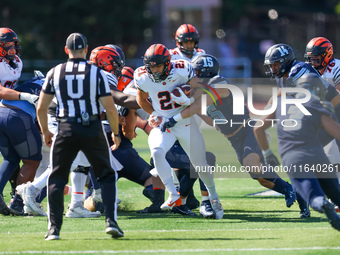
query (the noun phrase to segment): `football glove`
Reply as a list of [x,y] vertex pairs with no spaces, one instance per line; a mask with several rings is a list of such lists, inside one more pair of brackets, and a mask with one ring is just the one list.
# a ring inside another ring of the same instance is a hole
[[19,95],[19,100],[23,100],[27,101],[32,104],[36,107],[39,99],[39,96],[32,94],[24,92],[21,92]]
[[161,131],[164,132],[169,128],[170,128],[174,127],[177,122],[177,120],[176,122],[172,116],[171,118],[170,118],[164,122],[163,126],[161,127]]

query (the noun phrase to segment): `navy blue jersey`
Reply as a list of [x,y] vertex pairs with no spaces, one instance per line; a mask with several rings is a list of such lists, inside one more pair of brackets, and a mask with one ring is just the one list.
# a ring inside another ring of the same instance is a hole
[[[247,121],[250,117],[248,108],[244,104],[244,115],[233,115],[233,97],[231,93],[227,98],[221,98],[222,105],[217,99],[216,104],[212,104],[208,106],[207,111],[208,116],[213,119],[220,119],[229,121],[225,124],[216,125],[221,129],[219,130],[225,135],[230,135],[240,128],[241,125],[245,126]],[[226,78],[222,76],[216,76],[210,80],[209,85],[214,86],[214,84],[229,84]]]
[[[315,69],[310,65],[304,62],[300,61],[295,61],[292,65],[287,77],[286,84],[283,84],[283,78],[279,79],[276,80],[278,84],[280,87],[289,86],[294,86],[294,88],[296,84],[298,79],[304,74],[309,73],[314,73],[321,77],[321,76],[317,70]],[[338,93],[334,86],[329,85],[326,81],[324,83],[327,89],[327,92],[325,100],[330,101],[336,96],[338,95]],[[293,85],[288,85],[291,84]]]
[[[42,86],[44,82],[44,78],[38,77],[37,77],[26,81],[20,85],[13,89],[20,92],[24,92],[32,94],[39,96]],[[32,116],[33,120],[37,119],[36,118],[36,110],[34,106],[30,103],[26,101],[22,100],[2,100],[1,102],[7,105],[15,106],[16,107],[24,111]]]
[[277,126],[277,131],[279,142],[279,152],[282,158],[285,153],[294,150],[300,150],[303,148],[308,148],[310,149],[315,146],[322,149],[322,145],[317,137],[317,133],[322,129],[321,119],[322,113],[335,118],[334,113],[328,109],[321,105],[320,101],[313,98],[308,102],[302,105],[312,114],[310,115],[305,115],[301,112],[299,108],[294,105],[287,105],[287,115],[281,115],[281,96],[278,99],[278,107],[276,111],[276,119],[278,119]]

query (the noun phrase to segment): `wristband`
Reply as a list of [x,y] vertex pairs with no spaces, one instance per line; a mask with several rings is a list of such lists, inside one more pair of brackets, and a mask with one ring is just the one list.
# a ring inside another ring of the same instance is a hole
[[177,122],[183,120],[183,116],[182,118],[181,113],[179,113],[172,118]]
[[145,125],[142,130],[146,130],[144,129],[146,128],[148,124],[148,120]]
[[191,97],[190,100],[190,104],[194,103],[195,101],[194,97]]
[[115,137],[117,137],[115,136],[120,137],[120,134],[115,134],[114,133]]
[[271,149],[269,148],[266,150],[262,150],[262,152],[265,157],[272,153]]

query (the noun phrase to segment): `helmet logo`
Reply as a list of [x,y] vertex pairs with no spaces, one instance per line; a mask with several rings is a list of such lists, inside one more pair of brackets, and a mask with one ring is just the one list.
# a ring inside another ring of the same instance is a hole
[[284,46],[282,46],[278,48],[279,51],[282,57],[283,56],[288,55],[289,52],[288,51]]
[[155,66],[156,64],[156,62],[150,62],[151,67],[152,66]]

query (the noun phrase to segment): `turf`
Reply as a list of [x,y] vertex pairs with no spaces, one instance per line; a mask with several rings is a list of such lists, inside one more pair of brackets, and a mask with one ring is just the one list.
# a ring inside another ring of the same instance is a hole
[[[47,217],[28,217],[0,216],[0,254],[145,254],[149,253],[158,254],[257,254],[340,254],[340,233],[330,227],[325,216],[314,211],[310,219],[299,219],[299,205],[295,204],[290,208],[286,208],[283,196],[247,196],[250,194],[266,190],[255,181],[249,178],[231,178],[225,173],[215,180],[225,212],[223,220],[208,220],[198,216],[184,216],[170,213],[156,214],[139,214],[135,212],[147,206],[151,203],[141,194],[143,187],[121,178],[118,182],[119,197],[122,201],[118,215],[118,223],[125,233],[125,237],[120,239],[113,239],[105,233],[104,217],[93,219],[71,219],[65,218],[59,241],[45,241],[44,236],[47,230]],[[207,142],[207,149],[215,152],[218,164],[238,164],[234,152],[227,143],[226,139],[222,136],[221,141],[225,143],[219,147],[215,144]],[[145,143],[146,137],[141,133],[135,143],[135,147],[146,160],[150,155]],[[4,194],[7,203],[9,199],[9,187],[7,184]],[[195,183],[195,194],[199,193],[199,186]],[[65,208],[71,198],[65,196]],[[210,138],[210,130],[205,136]],[[274,149],[276,140],[272,142]]]

